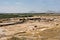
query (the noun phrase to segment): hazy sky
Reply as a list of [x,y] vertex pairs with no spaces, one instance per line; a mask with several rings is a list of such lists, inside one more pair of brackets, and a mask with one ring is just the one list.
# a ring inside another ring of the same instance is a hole
[[11,13],[13,12],[14,13],[27,12],[33,11],[40,12],[44,12],[49,10],[54,11],[60,11],[60,0],[0,0],[0,12],[8,13],[12,12]]

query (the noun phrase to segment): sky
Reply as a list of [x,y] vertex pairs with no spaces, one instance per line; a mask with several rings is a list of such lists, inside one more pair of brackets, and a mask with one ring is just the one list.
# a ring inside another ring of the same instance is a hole
[[60,0],[0,0],[0,13],[19,13],[32,12],[45,12],[49,11],[60,12]]

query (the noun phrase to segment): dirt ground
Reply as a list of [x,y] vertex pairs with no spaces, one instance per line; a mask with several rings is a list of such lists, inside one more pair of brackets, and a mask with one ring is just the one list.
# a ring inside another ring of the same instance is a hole
[[[16,40],[24,40],[25,39],[25,40],[60,40],[60,16],[40,16],[39,18],[53,19],[53,18],[56,18],[53,21],[44,21],[44,20],[41,20],[41,21],[33,21],[33,20],[29,20],[21,24],[15,24],[15,25],[3,26],[3,27],[0,27],[0,40],[15,40],[16,39]],[[34,17],[35,18],[35,17]],[[38,18],[38,17],[37,18]]]

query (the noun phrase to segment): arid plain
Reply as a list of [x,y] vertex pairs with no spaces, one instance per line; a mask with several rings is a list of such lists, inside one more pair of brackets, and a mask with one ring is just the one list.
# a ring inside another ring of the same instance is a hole
[[[6,19],[0,19],[0,21],[1,23],[0,23],[0,40],[60,40],[60,16],[34,16],[34,17],[25,17],[25,18],[20,18],[20,17],[17,17],[17,18],[9,18],[9,20]],[[1,21],[2,21],[2,22]]]

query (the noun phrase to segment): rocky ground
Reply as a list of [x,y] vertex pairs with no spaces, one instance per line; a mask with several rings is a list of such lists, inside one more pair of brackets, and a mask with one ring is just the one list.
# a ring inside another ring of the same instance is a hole
[[[36,20],[35,22],[34,20],[29,20],[21,24],[9,25],[9,26],[3,26],[3,27],[0,27],[0,40],[60,40],[60,16],[42,16],[42,17],[39,17],[39,18],[42,18],[40,21]],[[51,21],[50,19],[55,19]],[[46,20],[44,19],[43,18],[46,18]],[[49,21],[48,21],[49,18]],[[37,17],[38,18],[38,17]],[[43,19],[43,20],[42,19]]]

